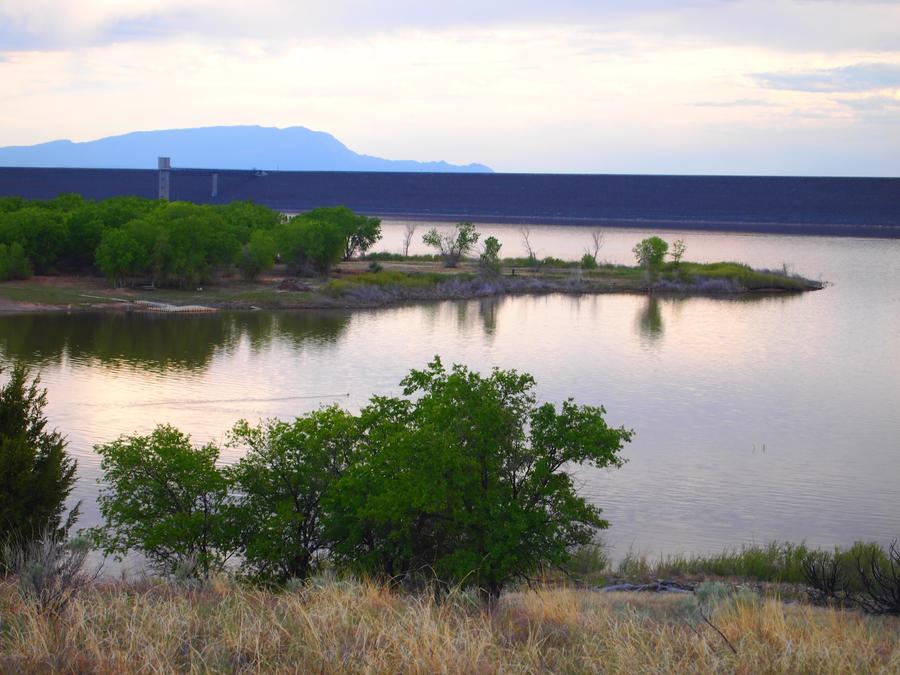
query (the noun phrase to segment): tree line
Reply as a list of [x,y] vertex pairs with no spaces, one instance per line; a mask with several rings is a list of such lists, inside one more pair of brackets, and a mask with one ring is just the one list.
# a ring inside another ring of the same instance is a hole
[[[496,368],[487,377],[458,364],[447,370],[437,356],[424,370],[412,370],[402,381],[403,397],[373,396],[357,415],[332,405],[287,421],[238,422],[229,433],[227,444],[245,451],[237,463],[223,467],[217,444],[193,445],[189,436],[165,424],[146,435],[124,436],[95,448],[102,461],[100,511],[104,522],[74,541],[66,538],[78,515],[77,506],[64,518],[77,467],[60,432],[49,430],[43,411],[47,396],[23,366],[14,366],[0,394],[0,577],[13,572],[47,609],[61,610],[74,588],[90,544],[116,556],[139,551],[159,573],[177,578],[202,578],[228,570],[252,583],[279,586],[310,577],[324,566],[385,581],[476,587],[486,599],[495,599],[509,582],[552,568],[568,569],[575,553],[607,525],[600,511],[577,494],[569,470],[578,463],[611,468],[622,464],[620,453],[633,432],[607,425],[602,407],[537,402],[531,375]],[[887,550],[876,544],[824,551],[790,546],[802,556],[785,564],[797,565],[814,595],[824,602],[855,605],[870,613],[900,614],[900,548],[895,541]]]
[[[560,407],[536,401],[532,376],[499,368],[484,376],[458,364],[446,369],[437,356],[424,370],[412,370],[402,381],[403,397],[374,396],[357,415],[335,406],[322,408],[288,421],[238,422],[229,434],[228,444],[246,451],[236,465],[221,466],[216,444],[197,446],[179,429],[160,425],[151,434],[126,436],[95,448],[101,459],[101,490],[98,501],[104,523],[88,531],[92,543],[113,556],[139,551],[159,573],[205,577],[238,560],[240,574],[256,582],[275,585],[309,577],[324,565],[375,578],[396,581],[421,579],[474,586],[494,598],[510,580],[528,577],[544,566],[565,566],[573,547],[590,542],[598,529],[608,526],[599,509],[577,495],[569,468],[582,463],[601,467],[621,465],[620,451],[632,432],[606,424],[603,408],[566,401]],[[42,524],[61,529],[62,506],[73,485],[75,462],[64,453],[60,434],[47,432],[41,410],[46,399],[17,367],[0,398],[0,450],[0,481],[17,486],[0,499],[0,544],[15,532],[37,532]]]
[[72,193],[45,201],[31,201],[16,197],[0,197],[0,280],[29,277],[33,273],[100,273],[116,286],[138,283],[186,288],[208,281],[214,274],[237,269],[250,281],[281,259],[297,274],[323,274],[338,261],[364,252],[381,237],[380,220],[356,214],[346,207],[324,207],[291,217],[250,202],[233,202],[224,206],[150,200],[137,197],[118,197],[92,202]]

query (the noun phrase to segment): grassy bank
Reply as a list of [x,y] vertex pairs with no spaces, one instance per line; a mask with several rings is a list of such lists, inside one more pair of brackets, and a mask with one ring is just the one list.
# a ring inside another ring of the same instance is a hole
[[287,278],[283,269],[256,282],[244,282],[235,277],[220,277],[205,286],[189,290],[134,288],[111,288],[101,279],[89,277],[35,277],[29,280],[0,283],[0,310],[10,311],[64,309],[128,308],[136,300],[231,309],[265,308],[270,309],[350,307],[378,307],[402,302],[468,298],[516,294],[649,292],[714,295],[723,294],[735,295],[763,292],[797,292],[822,288],[821,283],[773,271],[760,271],[735,263],[664,265],[652,280],[640,268],[614,265],[602,265],[589,270],[561,261],[536,267],[517,260],[501,267],[498,273],[485,274],[471,260],[452,270],[445,269],[436,261],[420,260],[421,256],[380,262],[374,271],[365,260],[344,263],[327,277],[312,279]]
[[423,673],[578,672],[897,672],[900,668],[900,620],[866,617],[857,613],[783,603],[746,594],[711,594],[709,598],[611,594],[563,588],[549,588],[505,594],[495,608],[486,608],[469,594],[454,594],[438,603],[429,595],[407,595],[370,583],[327,581],[276,594],[216,580],[200,588],[159,581],[82,586],[61,616],[49,617],[21,599],[11,584],[0,582],[0,672],[419,672]]

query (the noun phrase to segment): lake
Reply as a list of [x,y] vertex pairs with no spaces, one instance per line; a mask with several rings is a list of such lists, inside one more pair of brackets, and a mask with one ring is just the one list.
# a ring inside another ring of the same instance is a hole
[[[69,449],[79,460],[79,480],[73,496],[84,500],[82,526],[95,524],[98,460],[91,447],[124,433],[147,432],[160,423],[171,423],[192,434],[196,442],[219,440],[237,419],[287,418],[335,401],[355,411],[373,394],[400,394],[399,381],[412,367],[422,367],[435,355],[482,370],[496,366],[532,372],[540,400],[559,402],[571,395],[579,402],[606,406],[608,422],[636,430],[621,470],[577,469],[580,491],[603,509],[612,526],[603,536],[619,556],[630,549],[654,554],[715,551],[747,542],[799,539],[816,546],[847,545],[858,539],[886,542],[900,533],[900,240],[683,232],[664,232],[669,241],[682,237],[687,245],[686,260],[737,260],[762,268],[788,268],[833,284],[816,293],[745,298],[545,295],[412,305],[379,310],[312,312],[255,312],[184,316],[138,314],[35,314],[0,316],[0,360],[31,363],[49,392],[49,421],[69,438]],[[531,226],[531,242],[539,256],[580,257],[590,240],[588,229]],[[631,229],[606,229],[599,259],[630,263],[633,243],[654,233]],[[478,230],[501,239],[504,255],[524,254],[518,227],[483,225]],[[404,224],[386,221],[382,250],[400,250]],[[428,225],[419,225],[411,252],[425,252],[420,239]],[[223,459],[234,462],[238,451],[226,448]]]

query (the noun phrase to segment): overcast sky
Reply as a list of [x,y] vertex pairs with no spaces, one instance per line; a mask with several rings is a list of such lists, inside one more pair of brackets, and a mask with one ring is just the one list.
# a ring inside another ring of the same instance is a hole
[[29,144],[62,138],[82,141],[130,131],[229,124],[306,127],[331,133],[355,151],[389,158],[484,163],[499,171],[539,172],[900,175],[900,1],[829,0],[515,0],[381,0],[0,0],[0,146]]

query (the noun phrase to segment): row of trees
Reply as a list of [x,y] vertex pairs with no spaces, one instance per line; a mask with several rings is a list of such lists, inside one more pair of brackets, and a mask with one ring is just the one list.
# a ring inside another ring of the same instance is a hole
[[[221,569],[237,555],[246,578],[272,585],[307,577],[327,560],[340,568],[395,581],[416,578],[476,586],[489,598],[497,597],[506,582],[548,565],[566,566],[572,547],[590,541],[595,529],[606,526],[598,510],[576,495],[566,467],[573,462],[613,467],[622,463],[618,453],[632,432],[607,426],[603,409],[566,402],[560,408],[535,402],[531,376],[497,369],[487,378],[458,365],[447,372],[437,358],[423,371],[412,371],[402,382],[406,398],[376,397],[357,415],[329,406],[288,422],[238,423],[231,432],[231,443],[247,449],[239,463],[222,469],[216,445],[194,447],[187,435],[163,425],[149,435],[125,437],[98,448],[104,473],[100,507],[106,523],[90,532],[94,541],[115,555],[140,550],[162,573],[204,576]],[[80,582],[89,539],[66,540],[78,513],[77,505],[64,519],[65,502],[74,485],[76,466],[60,433],[47,429],[45,393],[21,366],[13,368],[0,392],[0,575],[18,574],[20,588],[50,611],[60,611]],[[823,601],[859,606],[870,613],[900,614],[900,548],[895,540],[886,551],[876,544],[805,553],[800,563],[802,576]]]
[[102,459],[103,488],[98,502],[106,523],[92,534],[109,554],[139,550],[160,570],[170,573],[189,565],[201,576],[222,568],[231,557],[238,556],[245,575],[271,584],[305,578],[325,561],[355,573],[393,580],[427,577],[449,584],[475,585],[494,598],[509,580],[528,576],[544,565],[563,566],[573,547],[590,541],[596,529],[607,526],[598,509],[577,495],[567,467],[580,462],[602,467],[622,464],[618,453],[632,432],[606,425],[603,409],[566,401],[561,408],[536,403],[531,375],[497,369],[486,377],[458,365],[448,370],[437,357],[423,370],[414,370],[401,382],[405,397],[373,397],[357,416],[337,407],[323,408],[290,422],[240,423],[230,433],[230,443],[247,450],[239,463],[227,468],[218,467],[219,450],[214,446],[193,447],[188,437],[172,427],[160,427],[148,436],[129,436],[96,448]]
[[74,195],[63,195],[51,201],[29,201],[18,198],[0,198],[0,280],[54,272],[101,273],[116,285],[138,282],[186,287],[208,280],[214,272],[237,267],[246,279],[253,279],[280,258],[300,274],[323,274],[336,262],[366,251],[381,237],[380,221],[353,213],[345,207],[324,207],[290,218],[268,208],[243,201],[220,206],[148,200],[135,197],[118,197],[96,202]]

